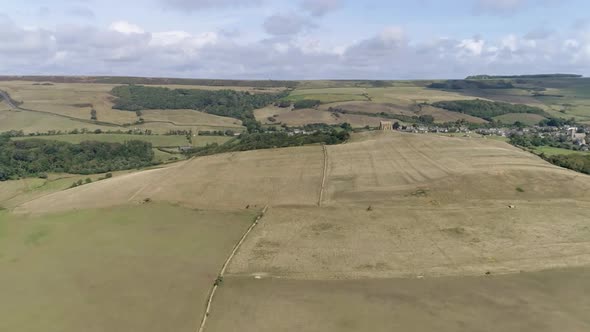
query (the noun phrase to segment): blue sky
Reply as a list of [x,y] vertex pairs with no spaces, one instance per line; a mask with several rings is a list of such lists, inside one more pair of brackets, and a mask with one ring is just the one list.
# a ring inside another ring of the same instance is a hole
[[377,0],[356,1],[348,0],[122,0],[30,0],[9,2],[0,7],[0,74],[131,75],[150,76],[267,79],[357,78],[362,79],[454,78],[476,73],[511,74],[562,72],[590,74],[590,2],[579,0],[438,0],[391,1]]

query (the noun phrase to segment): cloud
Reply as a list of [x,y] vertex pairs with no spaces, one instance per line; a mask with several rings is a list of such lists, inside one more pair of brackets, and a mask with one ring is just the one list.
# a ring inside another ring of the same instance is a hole
[[55,49],[55,38],[51,32],[45,29],[33,28],[23,28],[16,25],[11,19],[4,15],[0,15],[0,55],[0,63],[3,57],[10,58],[17,56],[30,57],[31,60],[45,57]]
[[176,10],[185,11],[194,11],[225,8],[245,7],[249,7],[258,6],[262,4],[263,0],[159,0],[164,7]]
[[338,10],[344,6],[343,0],[302,0],[301,5],[302,9],[308,12],[313,16],[323,16],[331,12]]
[[118,22],[114,22],[110,25],[109,29],[123,34],[143,34],[145,31],[141,28],[138,26],[125,21],[116,21]]
[[306,18],[295,13],[279,13],[268,17],[263,24],[264,30],[269,34],[276,36],[285,36],[294,35],[299,33],[307,29],[313,28],[315,26],[313,22]]
[[240,38],[240,31],[230,34],[217,31],[205,31],[198,33],[180,30],[151,31],[127,21],[119,21],[102,28],[80,24],[60,25],[52,29],[23,28],[5,16],[0,16],[0,72],[20,74],[119,75],[261,79],[344,79],[348,78],[367,79],[456,78],[479,73],[498,73],[573,72],[590,75],[590,28],[573,31],[567,27],[540,38],[533,38],[528,34],[511,33],[497,38],[478,36],[467,38],[434,38],[424,41],[412,40],[408,31],[398,26],[388,27],[359,40],[341,44],[302,32],[309,28],[298,20],[310,20],[304,16],[288,15],[296,17],[294,24],[286,24],[285,18],[279,21],[286,27],[273,27],[273,37],[256,40]]

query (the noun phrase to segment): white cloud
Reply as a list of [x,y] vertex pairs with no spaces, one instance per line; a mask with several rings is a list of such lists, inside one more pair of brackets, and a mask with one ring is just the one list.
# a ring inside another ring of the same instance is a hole
[[411,40],[407,31],[398,26],[388,27],[355,42],[351,41],[345,44],[304,33],[309,26],[295,24],[279,33],[273,29],[274,37],[256,40],[240,38],[240,31],[230,34],[212,31],[197,33],[182,30],[150,31],[126,21],[115,22],[106,29],[83,25],[60,25],[51,30],[36,28],[23,28],[4,16],[0,16],[0,72],[20,74],[60,74],[164,76],[265,79],[346,78],[384,79],[391,78],[454,78],[476,73],[577,72],[590,75],[590,29],[554,31],[543,38],[532,39],[528,36],[514,33],[497,38],[482,36],[460,39],[434,37],[426,41]]
[[138,26],[125,21],[116,21],[118,22],[114,22],[110,25],[109,29],[120,33],[127,34],[142,34],[146,32],[143,29]]
[[485,42],[484,40],[480,39],[463,39],[458,45],[459,50],[460,48],[460,54],[474,55],[477,56],[481,55],[484,48]]

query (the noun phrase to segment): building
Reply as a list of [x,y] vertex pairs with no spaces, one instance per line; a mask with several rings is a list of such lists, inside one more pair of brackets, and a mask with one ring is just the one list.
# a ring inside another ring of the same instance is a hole
[[573,143],[582,146],[582,145],[586,145],[586,133],[578,133],[578,128],[574,127],[571,127],[567,129],[568,137],[569,135]]
[[389,131],[393,130],[393,126],[391,122],[389,121],[381,121],[380,124],[380,130],[385,131]]

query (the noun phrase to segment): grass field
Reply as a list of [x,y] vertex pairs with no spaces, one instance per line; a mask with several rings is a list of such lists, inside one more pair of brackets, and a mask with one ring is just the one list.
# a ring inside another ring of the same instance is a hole
[[158,121],[167,122],[181,126],[187,126],[209,128],[217,128],[211,130],[231,129],[240,131],[244,129],[240,120],[232,118],[213,115],[193,110],[146,110],[142,112],[142,118],[146,121]]
[[[49,173],[47,179],[33,178],[25,178],[18,180],[5,181],[1,183],[0,194],[0,207],[11,208],[15,207],[25,202],[33,200],[49,194],[68,189],[73,183],[79,180],[84,180],[89,177],[92,181],[98,181],[106,175],[104,174],[85,175],[69,174],[53,174]],[[120,171],[111,173],[114,177],[133,172],[131,171]]]
[[[21,137],[13,138],[13,140],[40,139],[49,140],[53,140],[77,144],[84,141],[94,141],[114,143],[121,143],[133,140],[138,140],[151,143],[155,147],[170,147],[187,146],[189,143],[185,136],[175,135],[140,135],[118,134],[70,134],[66,135],[55,135],[47,136],[25,137]],[[204,136],[200,136],[196,141],[197,141]],[[202,138],[202,142],[206,140]]]
[[139,206],[110,208],[101,210],[82,210],[34,217],[0,212],[0,291],[3,295],[0,301],[0,330],[5,331],[194,331],[200,320],[200,315],[210,288],[222,263],[236,242],[255,217],[255,212],[216,212],[198,211],[162,204],[146,204]]
[[26,133],[35,133],[37,132],[44,133],[50,130],[68,131],[85,128],[93,131],[97,129],[106,130],[124,129],[122,128],[98,125],[90,123],[82,122],[77,121],[49,114],[42,114],[31,112],[16,110],[0,110],[0,132],[12,130],[22,130]]
[[286,124],[290,126],[302,126],[308,124],[323,123],[331,125],[346,123],[350,123],[352,127],[359,128],[367,126],[378,128],[380,121],[390,121],[390,119],[382,118],[373,116],[350,114],[343,114],[320,110],[312,109],[299,109],[286,112],[281,112],[276,116],[274,118],[275,122],[266,121],[263,123],[272,124]]
[[578,151],[567,149],[558,148],[547,146],[541,146],[539,147],[535,147],[534,151],[539,154],[542,153],[549,156],[552,155],[564,155],[573,154],[590,155],[590,152]]

